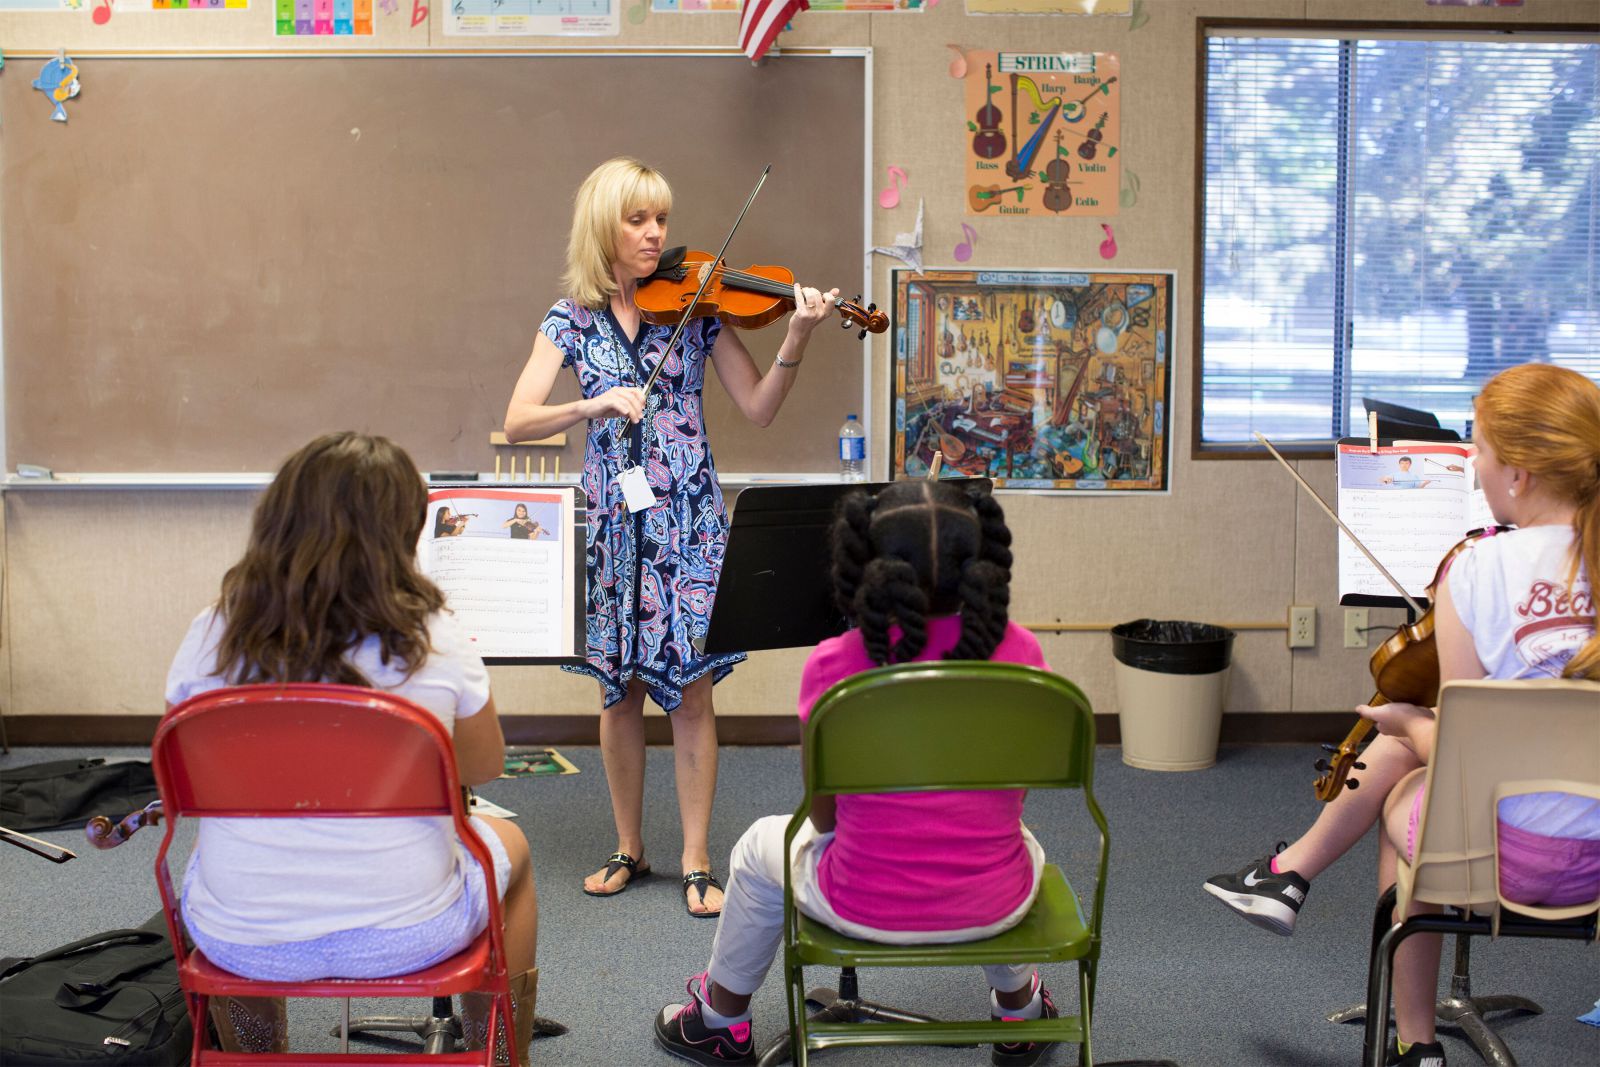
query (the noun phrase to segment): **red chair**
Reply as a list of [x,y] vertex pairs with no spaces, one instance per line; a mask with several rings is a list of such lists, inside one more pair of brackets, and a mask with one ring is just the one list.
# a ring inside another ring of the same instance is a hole
[[[206,1049],[206,1019],[210,997],[445,997],[470,991],[491,994],[488,1050],[413,1057],[350,1053],[344,1040],[336,1063],[493,1064],[496,1045],[503,1042],[513,1067],[521,1062],[511,1034],[513,1014],[503,940],[503,924],[490,853],[468,826],[450,738],[436,716],[400,697],[372,689],[322,684],[238,686],[201,694],[173,708],[160,722],[151,753],[168,827],[154,866],[195,1033],[192,1064],[239,1065],[330,1062],[331,1053],[245,1054]],[[254,981],[220,969],[195,949],[185,949],[167,858],[179,820],[183,817],[450,817],[465,849],[483,866],[490,916],[485,932],[461,953],[424,971],[378,979],[330,979],[302,982]]]

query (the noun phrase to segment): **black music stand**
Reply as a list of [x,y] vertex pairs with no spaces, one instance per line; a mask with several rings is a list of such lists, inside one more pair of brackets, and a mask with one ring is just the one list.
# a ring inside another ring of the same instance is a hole
[[[701,655],[812,646],[849,628],[833,601],[829,535],[838,501],[856,489],[875,494],[891,483],[838,483],[759,486],[744,488],[735,498],[720,582],[707,635],[695,644]],[[946,479],[989,487],[989,479]]]

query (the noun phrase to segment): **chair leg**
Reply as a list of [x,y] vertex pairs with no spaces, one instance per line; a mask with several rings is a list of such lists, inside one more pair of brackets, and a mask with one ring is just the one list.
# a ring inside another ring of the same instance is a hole
[[[450,997],[433,997],[429,1016],[383,1016],[367,1017],[351,1022],[349,1030],[351,1037],[359,1038],[390,1034],[413,1034],[423,1040],[423,1051],[427,1054],[439,1054],[454,1051],[463,1036],[462,1022],[454,1016]],[[331,1036],[338,1036],[339,1031],[337,1026],[330,1031]]]
[[[793,1033],[787,1031],[773,1040],[762,1052],[758,1059],[759,1067],[772,1067],[787,1062],[793,1056],[798,1067],[806,1067],[806,1055],[804,1027],[810,1022],[858,1024],[876,1021],[911,1023],[924,1023],[936,1021],[933,1017],[905,1011],[891,1006],[861,999],[855,967],[841,968],[838,990],[818,986],[805,993],[804,1000],[792,1009],[799,1021],[799,1029]],[[803,968],[796,968],[797,973],[791,976],[790,997],[795,998],[803,984]],[[809,1015],[806,1010],[814,1004],[817,1010]],[[974,1044],[945,1046],[972,1048]]]
[[1484,1013],[1501,1010],[1520,1010],[1539,1015],[1543,1009],[1533,1001],[1513,995],[1472,996],[1470,982],[1470,936],[1457,933],[1455,957],[1450,994],[1437,1002],[1436,1013],[1438,1020],[1460,1027],[1485,1062],[1493,1067],[1515,1067],[1516,1059],[1483,1017]]

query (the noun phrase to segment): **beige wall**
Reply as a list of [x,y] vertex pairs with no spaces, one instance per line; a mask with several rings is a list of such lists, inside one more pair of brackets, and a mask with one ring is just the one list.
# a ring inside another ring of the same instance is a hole
[[[874,66],[873,156],[879,176],[893,162],[912,176],[905,205],[874,213],[874,240],[884,244],[910,225],[918,196],[927,198],[927,263],[944,264],[961,236],[961,156],[947,133],[961,94],[947,76],[948,41],[976,49],[1029,47],[1119,54],[1124,88],[1123,160],[1142,179],[1138,203],[1115,218],[1119,268],[1176,268],[1179,288],[1173,491],[1167,496],[1080,499],[1012,494],[1003,499],[1018,539],[1013,617],[1031,623],[1109,624],[1147,615],[1231,623],[1280,624],[1290,603],[1314,604],[1319,610],[1319,647],[1290,652],[1281,630],[1242,630],[1236,643],[1228,710],[1284,712],[1340,710],[1368,697],[1364,652],[1344,650],[1336,587],[1336,530],[1279,469],[1259,462],[1195,462],[1189,457],[1194,219],[1195,18],[1200,15],[1319,20],[1594,21],[1590,0],[1538,0],[1510,9],[1433,8],[1418,0],[1144,0],[1150,19],[1137,31],[1121,18],[967,18],[959,0],[920,14],[861,16],[801,14],[783,46],[871,46]],[[0,639],[0,692],[7,716],[159,712],[165,669],[189,619],[209,598],[241,547],[254,492],[185,490],[7,491],[3,519],[5,619]],[[273,41],[269,0],[256,0],[248,14],[121,14],[97,28],[86,13],[0,15],[0,41],[13,77],[30,76],[35,63],[16,54],[65,47],[86,59],[96,50],[269,50],[281,47],[380,48],[728,46],[736,34],[734,16],[650,16],[612,40],[449,39],[433,26],[409,29],[410,4],[379,20],[376,38]],[[1054,268],[1098,265],[1099,219],[1083,218],[1027,222],[979,217],[975,266]],[[494,681],[501,708],[508,714],[574,714],[597,708],[594,683],[548,668],[496,668]],[[717,690],[722,714],[772,714],[790,711],[803,651],[758,653]],[[1040,635],[1051,664],[1080,682],[1101,713],[1116,710],[1108,636],[1093,631]],[[888,341],[880,339],[874,353],[875,399],[881,409],[888,384]],[[1326,496],[1334,488],[1330,462],[1301,462],[1300,471]],[[887,291],[889,261],[880,259],[874,285],[881,304]],[[812,432],[779,419],[773,432]],[[1399,621],[1396,612],[1374,612],[1373,623]],[[873,446],[882,473],[882,433]]]

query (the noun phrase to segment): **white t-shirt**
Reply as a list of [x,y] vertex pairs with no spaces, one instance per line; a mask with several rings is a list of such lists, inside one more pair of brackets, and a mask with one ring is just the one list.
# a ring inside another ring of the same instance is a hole
[[[1565,666],[1595,633],[1593,595],[1588,577],[1581,565],[1569,591],[1567,581],[1576,541],[1572,526],[1563,524],[1515,529],[1477,541],[1453,561],[1446,579],[1458,614],[1473,639],[1474,649],[1490,680],[1560,677]],[[1600,805],[1590,799],[1562,793],[1534,793],[1509,798],[1501,803],[1500,818],[1510,825],[1558,837],[1600,839]]]
[[[380,827],[364,819],[203,819],[185,885],[184,918],[212,938],[239,944],[266,945],[308,940],[339,931],[369,927],[400,928],[431,919],[452,905],[463,893],[465,855],[448,820],[438,818],[384,819]],[[427,627],[434,653],[407,679],[397,663],[382,664],[378,638],[369,638],[345,657],[376,687],[403,697],[433,712],[452,734],[454,722],[480,712],[489,699],[488,671],[454,617],[442,612],[431,616]],[[217,670],[216,651],[224,626],[212,607],[196,617],[176,655],[167,679],[166,700],[172,704],[229,684]]]
[[1446,578],[1457,613],[1473,639],[1474,649],[1490,680],[1560,677],[1567,663],[1595,633],[1593,596],[1588,575],[1581,566],[1569,591],[1566,581],[1573,562],[1575,535],[1571,525],[1559,524],[1512,530],[1477,541],[1453,561]]

